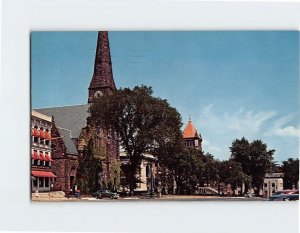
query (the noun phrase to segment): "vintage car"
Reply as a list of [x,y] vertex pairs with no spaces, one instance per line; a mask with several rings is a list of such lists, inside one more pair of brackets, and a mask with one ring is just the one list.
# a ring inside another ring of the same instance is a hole
[[91,196],[98,198],[96,199],[108,198],[113,199],[117,199],[119,198],[119,194],[118,194],[114,192],[112,192],[108,190],[99,190],[90,194],[93,195]]
[[278,195],[274,195],[269,198],[269,201],[294,201],[299,200],[299,194],[280,194]]

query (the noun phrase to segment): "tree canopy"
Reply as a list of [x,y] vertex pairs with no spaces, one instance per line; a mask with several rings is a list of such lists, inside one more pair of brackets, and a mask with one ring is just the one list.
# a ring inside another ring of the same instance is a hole
[[232,144],[230,148],[231,152],[231,159],[236,162],[240,164],[244,173],[252,177],[251,186],[256,188],[257,192],[259,191],[263,184],[263,180],[266,173],[272,171],[275,166],[273,157],[275,150],[268,150],[267,145],[260,140],[254,140],[253,142],[249,142],[248,140],[243,137],[242,139],[236,139]]
[[284,188],[287,189],[297,188],[298,187],[299,177],[299,159],[290,158],[284,161],[283,162],[282,169],[284,173]]
[[110,129],[116,131],[120,137],[121,143],[129,159],[129,164],[128,175],[130,182],[130,190],[132,194],[136,184],[135,177],[138,165],[144,153],[150,153],[156,149],[167,144],[176,144],[180,140],[181,134],[180,128],[182,124],[180,115],[175,108],[171,107],[167,101],[153,96],[153,92],[151,87],[143,86],[139,87],[137,86],[132,89],[128,88],[120,89],[108,96],[102,96],[96,99],[91,105],[89,109],[90,116],[87,121],[93,125],[99,126],[106,129]]

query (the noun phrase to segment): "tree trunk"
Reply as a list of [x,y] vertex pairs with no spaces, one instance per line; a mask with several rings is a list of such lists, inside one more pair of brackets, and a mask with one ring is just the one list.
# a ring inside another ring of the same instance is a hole
[[137,163],[131,163],[129,169],[129,176],[128,178],[129,182],[130,196],[133,196],[134,194],[134,190],[136,187],[136,177]]

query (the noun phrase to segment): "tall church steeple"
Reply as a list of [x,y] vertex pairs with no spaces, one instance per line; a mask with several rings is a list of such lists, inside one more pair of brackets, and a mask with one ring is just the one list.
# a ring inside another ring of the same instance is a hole
[[95,59],[94,70],[93,76],[89,86],[89,94],[88,103],[94,102],[93,99],[102,95],[108,95],[112,92],[116,90],[116,88],[113,77],[111,58],[110,51],[108,33],[107,31],[99,31],[98,34],[97,46]]

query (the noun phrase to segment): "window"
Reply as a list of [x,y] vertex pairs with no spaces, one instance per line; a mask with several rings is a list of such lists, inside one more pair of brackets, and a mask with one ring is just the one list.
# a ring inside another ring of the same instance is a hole
[[265,182],[264,187],[267,187],[267,183],[266,184]]
[[45,178],[45,187],[49,187],[49,178]]
[[35,179],[33,181],[33,186],[36,187],[37,187],[37,177],[35,177]]
[[149,177],[149,173],[150,167],[148,164],[146,167],[146,177],[148,178]]
[[272,187],[275,187],[275,183],[272,183]]
[[38,143],[38,137],[35,137],[34,135],[33,140],[35,143]]

